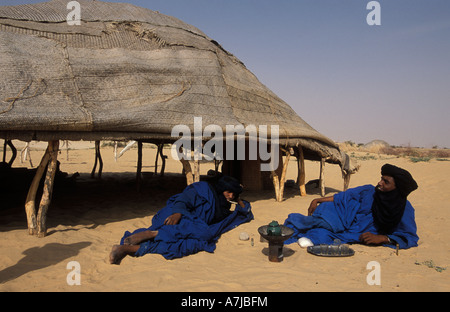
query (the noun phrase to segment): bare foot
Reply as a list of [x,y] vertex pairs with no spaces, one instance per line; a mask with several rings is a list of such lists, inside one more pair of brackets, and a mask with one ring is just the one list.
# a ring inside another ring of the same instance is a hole
[[129,245],[138,245],[143,242],[151,239],[155,237],[158,233],[158,231],[151,231],[147,230],[149,231],[145,231],[134,234],[124,239],[124,244]]
[[114,245],[112,248],[109,258],[111,264],[121,265],[120,264],[121,261],[127,254],[124,250],[123,246],[119,245]]
[[134,255],[139,248],[139,246],[118,245],[114,245],[112,248],[109,258],[111,264],[121,265],[120,264],[121,262],[124,257],[128,255]]

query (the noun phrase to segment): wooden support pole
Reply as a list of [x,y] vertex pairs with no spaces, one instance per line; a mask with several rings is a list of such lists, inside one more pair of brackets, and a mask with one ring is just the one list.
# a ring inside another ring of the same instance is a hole
[[26,143],[25,147],[21,150],[21,163],[25,162],[28,158],[30,166],[31,167],[33,167],[32,158],[31,160],[30,145],[29,147],[30,142],[26,142]]
[[57,158],[59,147],[59,141],[50,141],[48,146],[49,158],[48,166],[45,180],[44,184],[43,193],[41,200],[37,217],[37,237],[45,237],[47,229],[46,224],[46,218],[48,209],[51,202],[54,184],[54,179],[57,169]]
[[160,176],[163,177],[164,175],[166,162],[167,156],[163,154],[164,144],[158,144],[157,147],[157,152],[155,162],[155,175],[157,175],[158,171],[158,158],[161,157],[162,162]]
[[300,194],[302,197],[307,195],[306,192],[306,187],[305,180],[306,176],[305,169],[304,155],[303,150],[301,146],[297,146],[297,150],[298,156],[297,154],[297,159],[298,177],[297,182],[299,186]]
[[286,154],[286,158],[283,164],[282,175],[281,174],[280,187],[280,197],[278,201],[280,201],[280,203],[283,199],[284,189],[286,177],[287,168],[290,160],[290,156],[291,156],[289,151],[287,151]]
[[279,201],[280,195],[279,196],[280,189],[279,184],[280,182],[277,174],[276,171],[273,170],[272,173],[272,177],[275,191],[275,195],[276,201]]
[[91,172],[91,178],[95,178],[95,174],[98,160],[97,149],[97,140],[95,143],[95,159],[93,168]]
[[169,157],[163,154],[164,148],[164,144],[161,144],[160,155],[162,162],[160,174],[161,177],[163,177],[165,172],[166,160]]
[[215,157],[214,159],[215,173],[217,174],[219,170],[219,167],[222,162],[222,160],[217,160]]
[[10,161],[8,163],[11,168],[17,156],[17,150],[10,139],[9,141],[8,139],[7,144],[11,149],[12,153],[12,155]]
[[95,178],[95,173],[97,165],[97,162],[99,162],[99,169],[98,178],[101,179],[103,166],[103,163],[100,151],[100,141],[95,141],[95,161],[94,166],[91,172],[91,178]]
[[157,146],[157,151],[155,159],[154,168],[155,166],[154,173],[156,176],[158,172],[158,163],[159,153],[161,145],[159,143]]
[[200,161],[198,160],[194,160],[194,182],[199,182],[200,180]]
[[35,203],[37,190],[39,186],[42,176],[46,168],[50,158],[49,148],[47,148],[43,156],[33,179],[26,199],[25,208],[27,217],[28,231],[31,236],[37,234],[37,225]]
[[1,162],[5,163],[6,161],[6,151],[7,145],[7,141],[5,138],[4,142],[3,151],[3,161]]
[[324,197],[325,195],[325,185],[324,178],[325,162],[325,158],[321,158],[320,167],[320,172],[319,181],[321,196]]
[[286,176],[287,168],[289,163],[290,157],[290,152],[285,150],[285,154],[286,158],[283,164],[282,170],[281,177],[279,178],[275,170],[272,171],[272,175],[275,191],[276,199],[279,203],[283,200],[284,188]]
[[351,173],[343,172],[344,186],[344,190],[345,192],[348,188],[350,183],[351,176]]
[[11,167],[17,155],[17,150],[13,144],[11,140],[6,140],[6,138],[4,142],[3,153],[3,160],[4,164],[6,162],[6,158],[7,146],[9,146],[12,152],[12,154],[11,158],[8,163],[9,166]]
[[101,154],[100,149],[100,141],[96,141],[96,152],[98,156],[99,164],[98,178],[101,179],[102,175],[103,167],[103,163]]
[[69,145],[69,143],[70,145],[69,140],[64,140],[64,141],[61,147],[60,148],[62,151],[62,147],[65,147],[66,153],[66,160],[69,161],[69,149],[70,151]]
[[141,177],[142,169],[142,155],[143,143],[140,141],[138,141],[138,155],[137,166],[136,181],[137,191],[139,192],[141,188],[142,180],[142,175]]
[[183,170],[186,176],[187,184],[188,185],[190,185],[195,182],[194,181],[192,170],[192,169],[190,165],[189,161],[183,158],[181,158],[180,161],[181,162],[183,166]]

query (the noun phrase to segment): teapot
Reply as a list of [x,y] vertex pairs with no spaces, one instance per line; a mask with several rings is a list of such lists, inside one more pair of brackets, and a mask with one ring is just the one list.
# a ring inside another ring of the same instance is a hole
[[274,236],[281,236],[281,228],[278,222],[276,221],[272,221],[272,222],[268,224],[267,231],[267,235]]

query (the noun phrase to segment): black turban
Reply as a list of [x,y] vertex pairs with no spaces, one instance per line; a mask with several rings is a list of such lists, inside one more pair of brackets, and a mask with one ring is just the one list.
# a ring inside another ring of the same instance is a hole
[[374,200],[372,206],[372,211],[375,224],[380,234],[391,234],[400,222],[402,218],[406,205],[407,200],[406,197],[418,187],[417,184],[408,171],[392,165],[387,164],[382,167],[381,172],[382,176],[389,176],[393,178],[396,186],[394,190],[387,192],[383,192],[376,188],[374,196]]
[[223,193],[224,191],[228,191],[233,193],[235,197],[237,197],[242,193],[243,189],[241,185],[238,180],[232,177],[228,176],[222,176],[218,181],[216,185],[216,188],[219,193]]
[[409,172],[401,168],[389,164],[385,164],[381,169],[381,175],[389,176],[393,178],[396,186],[402,196],[407,197],[410,193],[418,188],[418,185]]
[[227,201],[227,200],[223,194],[224,191],[228,191],[233,193],[235,200],[242,193],[243,189],[241,185],[238,180],[232,177],[228,176],[222,176],[215,182],[210,183],[212,188],[213,188],[216,201],[216,205],[214,218],[212,223],[216,223],[222,220],[228,216],[230,212],[231,203]]

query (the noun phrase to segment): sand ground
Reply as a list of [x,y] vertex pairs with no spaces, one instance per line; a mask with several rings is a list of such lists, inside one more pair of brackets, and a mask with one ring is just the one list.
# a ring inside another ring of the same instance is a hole
[[[138,150],[131,149],[115,162],[112,147],[102,147],[104,165],[102,180],[89,178],[94,160],[93,143],[72,143],[69,153],[63,149],[59,156],[61,170],[71,175],[76,172],[81,173],[75,186],[57,186],[47,217],[48,234],[44,239],[27,235],[23,193],[3,195],[0,212],[0,291],[186,291],[241,292],[378,291],[390,292],[409,291],[450,291],[450,228],[448,224],[450,213],[450,161],[411,162],[408,158],[377,155],[358,161],[361,165],[360,171],[352,177],[350,187],[378,183],[381,165],[390,163],[410,170],[420,187],[408,197],[415,208],[420,241],[418,247],[400,251],[398,255],[390,248],[352,245],[356,255],[345,258],[323,258],[311,255],[294,243],[284,247],[284,262],[274,263],[268,261],[267,243],[261,242],[257,228],[274,220],[284,222],[288,214],[294,212],[306,213],[309,204],[319,193],[318,189],[308,189],[307,197],[300,197],[297,188],[286,187],[284,202],[275,202],[274,192],[246,192],[241,196],[252,203],[255,220],[222,235],[213,254],[203,252],[183,258],[169,261],[158,255],[149,255],[139,258],[126,257],[119,266],[109,264],[108,257],[112,245],[117,244],[125,231],[148,226],[154,213],[165,205],[166,199],[185,188],[185,179],[180,174],[182,164],[171,159],[169,150],[164,151],[169,157],[164,178],[153,175],[156,149],[144,143],[144,183],[140,193],[136,192],[135,177]],[[339,166],[327,164],[325,173],[327,196],[342,190],[343,184]],[[374,269],[366,266],[373,260],[380,264],[381,285],[369,285],[366,278]],[[67,267],[72,260],[80,264],[80,285],[68,285],[67,279],[74,267]],[[317,179],[319,172],[319,163],[306,161],[306,180]],[[39,163],[45,144],[32,146],[31,154],[34,167]],[[297,176],[295,158],[289,165],[287,178],[295,180]],[[246,231],[254,241],[240,241],[239,234]],[[14,167],[30,167],[30,163],[16,160]],[[201,174],[214,167],[210,164],[201,164]]]

